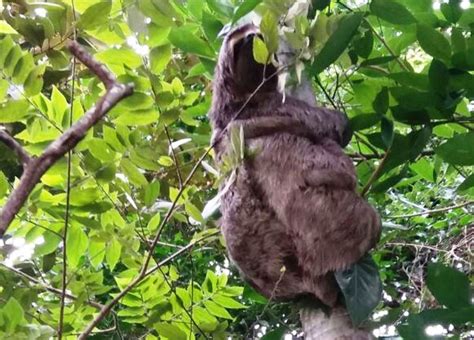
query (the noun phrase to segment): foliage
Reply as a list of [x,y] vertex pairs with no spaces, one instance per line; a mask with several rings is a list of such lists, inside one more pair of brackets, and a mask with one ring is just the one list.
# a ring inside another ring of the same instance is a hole
[[[68,295],[64,313],[64,335],[79,334],[98,312],[96,303],[106,304],[136,276],[170,204],[176,199],[178,204],[160,236],[151,267],[191,241],[210,236],[153,273],[128,293],[99,325],[96,337],[167,339],[246,337],[266,333],[274,338],[298,330],[298,317],[289,305],[265,300],[242,283],[236,270],[228,265],[221,240],[211,235],[216,229],[215,217],[203,213],[204,207],[215,195],[219,175],[208,155],[185,187],[182,183],[209,145],[211,131],[206,116],[211,101],[210,81],[221,41],[217,36],[225,24],[242,20],[253,11],[263,16],[263,39],[254,52],[265,63],[277,49],[278,37],[284,37],[297,53],[285,81],[296,82],[303,70],[310,76],[319,104],[346,111],[356,134],[346,151],[355,161],[360,189],[378,209],[385,226],[380,244],[372,255],[380,269],[385,298],[367,324],[379,333],[391,333],[396,325],[404,338],[426,338],[426,326],[441,324],[449,334],[462,335],[473,325],[467,274],[471,274],[473,234],[472,199],[474,192],[474,122],[472,102],[474,98],[474,6],[459,0],[440,3],[428,0],[321,1],[262,0],[207,0],[37,1],[0,2],[0,123],[33,155],[37,155],[73,121],[77,120],[104,92],[103,86],[83,67],[72,60],[64,44],[72,38],[80,41],[123,82],[134,82],[135,93],[115,107],[74,150],[71,157],[55,164],[43,177],[10,228],[0,250],[0,336],[30,339],[50,338],[57,330],[60,317],[60,294],[62,276],[66,274]],[[0,143],[0,207],[23,171],[14,153]],[[70,215],[65,239],[66,207]],[[62,272],[65,246],[67,272]]]

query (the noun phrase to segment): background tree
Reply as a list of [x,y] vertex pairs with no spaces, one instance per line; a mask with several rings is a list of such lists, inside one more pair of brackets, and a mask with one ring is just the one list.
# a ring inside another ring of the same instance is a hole
[[[286,83],[290,87],[304,68],[312,82],[319,104],[346,111],[356,132],[347,150],[357,165],[360,190],[380,211],[385,225],[381,241],[373,256],[380,269],[384,287],[384,299],[366,324],[378,335],[400,335],[407,339],[423,339],[432,334],[468,335],[474,319],[468,275],[472,272],[473,238],[474,134],[473,130],[474,68],[474,9],[468,0],[441,2],[426,0],[319,1],[143,0],[101,1],[56,0],[48,2],[27,1],[1,2],[0,29],[0,131],[14,137],[32,157],[40,154],[106,92],[99,79],[70,55],[65,43],[75,39],[110,69],[121,83],[134,83],[135,93],[121,102],[86,135],[69,156],[61,159],[43,176],[0,243],[0,336],[30,339],[91,333],[96,337],[161,339],[264,337],[273,340],[300,334],[299,317],[291,305],[267,301],[244,285],[227,260],[216,227],[216,185],[220,177],[209,154],[210,127],[206,115],[210,102],[210,83],[220,41],[217,35],[224,26],[255,10],[263,17],[264,44],[256,44],[255,55],[263,59],[273,52],[278,36],[284,36],[298,53]],[[0,206],[4,205],[23,171],[21,158],[4,143],[0,143]],[[348,285],[344,291],[354,298],[365,299],[366,293]]]

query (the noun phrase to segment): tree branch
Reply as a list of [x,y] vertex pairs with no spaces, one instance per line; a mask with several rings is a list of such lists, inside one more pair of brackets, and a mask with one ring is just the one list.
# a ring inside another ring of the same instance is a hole
[[38,158],[32,158],[28,163],[20,179],[20,183],[10,195],[5,205],[0,213],[0,237],[3,237],[8,227],[15,216],[24,204],[29,195],[44,173],[57,161],[76,146],[84,137],[89,129],[95,125],[101,118],[121,100],[133,93],[133,86],[118,83],[114,75],[98,62],[76,42],[72,42],[69,46],[71,53],[85,65],[104,82],[107,90],[104,96],[75,123],[56,140],[51,143]]
[[384,166],[389,154],[390,154],[390,149],[388,149],[380,162],[378,166],[372,174],[366,184],[363,188],[361,192],[361,196],[364,197],[370,189],[373,184],[378,178]]
[[31,159],[29,155],[19,143],[3,129],[0,128],[0,141],[4,143],[4,144],[15,152],[19,158],[24,168],[27,166]]

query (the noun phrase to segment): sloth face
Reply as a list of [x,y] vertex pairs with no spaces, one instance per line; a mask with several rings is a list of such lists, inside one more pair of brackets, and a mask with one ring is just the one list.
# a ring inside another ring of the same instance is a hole
[[231,31],[225,38],[220,53],[218,71],[223,77],[222,81],[224,81],[230,91],[240,96],[252,93],[259,85],[264,84],[261,88],[260,92],[268,92],[276,90],[277,82],[277,78],[274,74],[277,69],[271,64],[264,65],[257,63],[253,57],[253,42],[255,37],[260,35],[257,27],[252,24],[248,24]]

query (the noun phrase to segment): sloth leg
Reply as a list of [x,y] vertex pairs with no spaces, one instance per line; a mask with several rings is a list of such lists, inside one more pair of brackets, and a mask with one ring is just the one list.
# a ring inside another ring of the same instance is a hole
[[230,257],[234,263],[238,266],[244,277],[258,291],[268,298],[291,298],[307,291],[304,287],[302,280],[301,269],[298,264],[293,244],[289,238],[282,223],[278,220],[272,210],[265,204],[256,191],[256,187],[249,182],[241,171],[235,184],[222,198],[222,214],[221,227]]
[[287,227],[292,236],[301,265],[306,273],[310,273],[315,279],[328,272],[346,268],[357,261],[369,250],[374,247],[380,236],[381,223],[378,214],[366,201],[353,191],[347,190],[336,190],[312,188],[295,194],[299,196],[298,200],[294,199],[294,203],[287,208],[288,220],[292,224]]

